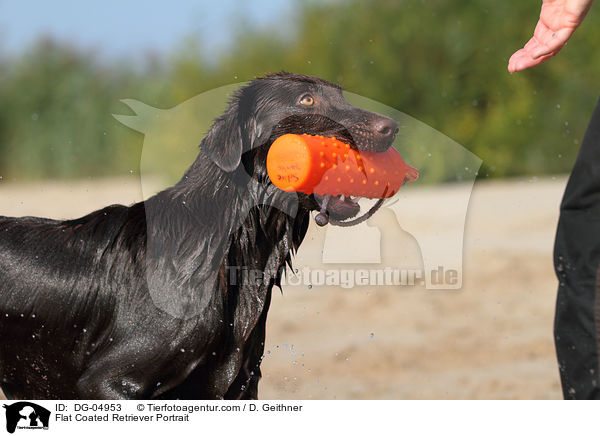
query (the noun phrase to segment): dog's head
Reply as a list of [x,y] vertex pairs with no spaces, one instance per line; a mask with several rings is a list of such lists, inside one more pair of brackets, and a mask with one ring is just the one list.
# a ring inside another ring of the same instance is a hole
[[[382,152],[391,147],[398,131],[398,124],[390,118],[350,105],[345,99],[339,86],[315,77],[281,72],[257,79],[234,93],[226,112],[216,120],[212,128],[202,143],[202,147],[211,159],[224,171],[231,172],[242,170],[254,177],[264,184],[270,184],[266,168],[266,158],[270,145],[280,136],[289,133],[319,135],[337,138],[359,151]],[[361,208],[354,198],[330,197],[326,206],[327,213],[336,219],[342,220],[355,216]],[[323,197],[299,193],[300,206],[313,211],[322,207]]]

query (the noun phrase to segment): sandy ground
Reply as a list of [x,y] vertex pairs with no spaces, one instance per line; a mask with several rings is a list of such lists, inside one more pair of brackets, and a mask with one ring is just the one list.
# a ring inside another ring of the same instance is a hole
[[[464,235],[464,272],[462,289],[453,291],[434,291],[419,287],[364,286],[348,289],[330,287],[285,286],[282,293],[275,291],[269,316],[266,349],[260,393],[262,399],[525,399],[557,399],[561,395],[552,337],[553,314],[557,283],[552,266],[552,247],[560,199],[567,180],[562,178],[478,183],[473,190]],[[101,206],[117,202],[130,203],[142,197],[139,182],[133,176],[122,179],[16,184],[5,181],[0,183],[0,214],[13,216],[34,215],[65,218],[78,216]],[[428,199],[418,211],[443,221],[445,217],[439,205],[452,200],[459,189],[451,187],[413,188],[411,195]],[[317,250],[322,242],[312,228],[299,254],[299,259]]]

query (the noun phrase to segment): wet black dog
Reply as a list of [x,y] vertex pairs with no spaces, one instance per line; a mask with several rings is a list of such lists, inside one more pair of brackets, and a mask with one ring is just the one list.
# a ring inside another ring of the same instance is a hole
[[[30,217],[0,219],[0,385],[9,397],[21,399],[220,399],[257,398],[265,336],[266,319],[273,286],[279,285],[281,272],[307,232],[311,210],[320,209],[322,198],[277,190],[266,173],[266,156],[271,142],[284,133],[305,133],[335,136],[359,150],[384,151],[393,143],[398,127],[392,119],[347,104],[339,87],[318,78],[279,72],[252,82],[235,93],[225,113],[217,119],[203,141],[198,158],[175,186],[131,207],[113,205],[75,220],[61,221]],[[361,208],[352,198],[328,198],[327,214],[340,221],[357,215]],[[260,271],[260,276],[248,281],[247,270]]]

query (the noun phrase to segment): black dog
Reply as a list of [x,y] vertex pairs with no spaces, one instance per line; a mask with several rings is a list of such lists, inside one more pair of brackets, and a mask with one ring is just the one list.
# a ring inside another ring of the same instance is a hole
[[[245,399],[256,398],[265,338],[266,319],[273,286],[279,286],[282,271],[307,232],[311,210],[322,209],[323,197],[279,191],[269,180],[266,170],[266,156],[271,142],[284,133],[303,133],[335,136],[359,150],[383,152],[393,143],[398,125],[391,119],[349,105],[338,86],[310,76],[277,73],[252,81],[233,96],[226,112],[216,120],[201,145],[200,155],[175,186],[131,207],[113,205],[75,220],[61,221],[30,217],[0,219],[0,386],[9,397],[20,399]],[[328,197],[324,213],[341,222],[359,214],[360,207],[352,198]],[[244,271],[261,271],[261,276],[250,281]]]

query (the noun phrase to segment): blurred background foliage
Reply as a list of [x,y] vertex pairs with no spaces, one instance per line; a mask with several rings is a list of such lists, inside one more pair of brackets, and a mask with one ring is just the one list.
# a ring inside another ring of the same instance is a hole
[[484,160],[479,177],[534,176],[569,172],[600,90],[600,51],[600,11],[593,9],[584,24],[557,58],[531,71],[510,75],[506,69],[508,59],[531,35],[539,13],[539,1],[449,0],[299,1],[292,12],[283,17],[285,31],[257,27],[237,16],[233,43],[218,56],[207,56],[203,47],[208,43],[190,35],[167,55],[148,54],[143,62],[104,59],[95,50],[87,50],[45,37],[17,55],[0,54],[0,175],[5,180],[114,175],[139,170],[143,135],[119,123],[111,114],[133,114],[120,100],[128,97],[165,110],[214,88],[251,79],[269,72],[283,70],[316,75],[340,84],[349,91],[400,110],[448,136]]

